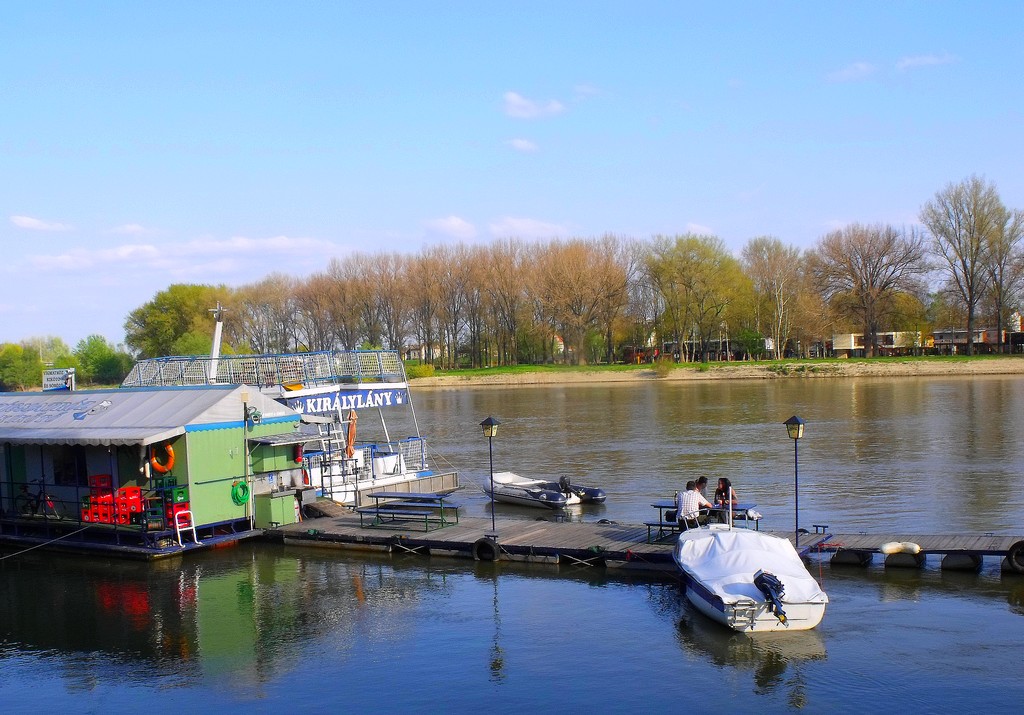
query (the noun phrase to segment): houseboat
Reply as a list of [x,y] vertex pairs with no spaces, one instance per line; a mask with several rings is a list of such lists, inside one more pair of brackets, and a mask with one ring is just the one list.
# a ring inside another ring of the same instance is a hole
[[337,350],[275,355],[237,355],[217,357],[215,349],[213,356],[160,357],[137,362],[121,387],[184,385],[246,385],[297,414],[299,423],[291,434],[266,435],[257,442],[269,448],[292,449],[293,463],[278,472],[277,480],[295,488],[313,488],[318,495],[349,506],[363,504],[366,494],[376,490],[415,492],[448,492],[460,487],[456,470],[434,470],[429,466],[427,444],[420,432],[404,367],[398,351],[372,350]]
[[28,547],[45,546],[67,550],[107,551],[146,558],[163,556],[254,536],[273,523],[294,523],[298,491],[282,492],[279,471],[292,464],[293,452],[268,440],[273,436],[294,434],[300,426],[301,414],[246,385],[209,385],[204,386],[0,393],[0,544]]

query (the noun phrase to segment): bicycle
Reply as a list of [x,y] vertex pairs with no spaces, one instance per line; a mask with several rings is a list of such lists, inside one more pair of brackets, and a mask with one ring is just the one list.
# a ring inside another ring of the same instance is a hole
[[[29,485],[24,483],[21,487],[21,493],[15,497],[15,512],[20,515],[41,515],[45,518],[52,518],[63,519],[63,510],[59,501],[45,492],[45,485],[41,484],[37,493],[33,494],[29,491]],[[41,483],[39,479],[30,481],[31,484]]]

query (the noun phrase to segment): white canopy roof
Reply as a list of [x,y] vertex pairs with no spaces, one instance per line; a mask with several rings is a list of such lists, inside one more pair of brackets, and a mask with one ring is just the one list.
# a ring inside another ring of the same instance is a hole
[[104,390],[0,393],[0,442],[23,444],[147,445],[179,435],[196,426],[239,426],[243,419],[243,392],[247,405],[260,411],[264,419],[297,416],[293,410],[261,394],[258,389],[240,385],[214,385],[193,387],[120,388]]

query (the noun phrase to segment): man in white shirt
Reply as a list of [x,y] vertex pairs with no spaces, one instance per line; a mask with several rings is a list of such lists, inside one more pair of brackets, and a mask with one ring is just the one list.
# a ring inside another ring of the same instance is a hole
[[704,498],[696,488],[696,483],[693,481],[688,481],[686,485],[686,490],[681,496],[677,498],[677,517],[684,530],[687,526],[687,520],[691,525],[698,522],[700,508],[709,508],[712,506],[710,502]]

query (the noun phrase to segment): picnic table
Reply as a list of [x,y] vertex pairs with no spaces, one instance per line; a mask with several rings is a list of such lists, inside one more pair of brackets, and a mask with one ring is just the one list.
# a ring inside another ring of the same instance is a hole
[[[647,541],[652,544],[653,530],[657,528],[657,537],[653,538],[654,542],[660,540],[667,534],[681,533],[682,528],[678,520],[665,520],[665,511],[676,509],[675,500],[661,500],[651,504],[652,507],[658,510],[658,521],[648,521],[644,522],[648,530]],[[732,507],[733,521],[741,520],[748,523],[753,521],[755,530],[759,530],[759,523],[760,515],[755,516],[751,513],[756,506],[756,503],[738,503]],[[707,513],[710,518],[728,517],[729,507],[701,508],[700,513]]]
[[[360,516],[360,526],[376,526],[387,525],[392,522],[415,521],[423,520],[424,531],[428,531],[432,525],[439,528],[458,522],[458,510],[462,505],[451,501],[448,495],[436,493],[390,492],[372,492],[366,496],[374,500],[374,504],[360,507],[356,509]],[[372,517],[370,524],[363,523],[366,516]]]

